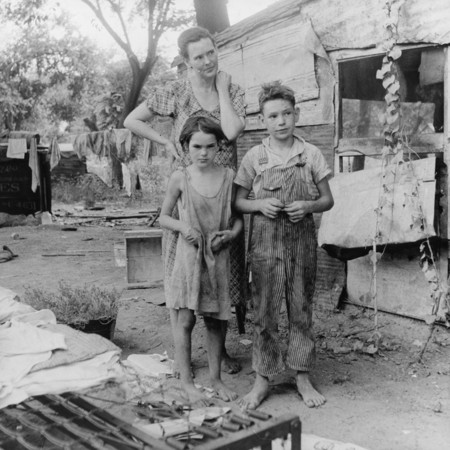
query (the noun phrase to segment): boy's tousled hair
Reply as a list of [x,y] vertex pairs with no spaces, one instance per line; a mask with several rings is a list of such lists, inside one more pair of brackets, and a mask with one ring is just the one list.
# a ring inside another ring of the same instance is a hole
[[201,27],[192,27],[182,32],[178,38],[178,47],[179,53],[185,60],[189,59],[188,48],[189,44],[197,42],[205,38],[210,39],[215,48],[216,44],[214,39],[210,32],[206,29]]
[[281,81],[277,80],[272,82],[263,84],[260,91],[258,95],[258,100],[261,114],[263,111],[263,107],[265,103],[271,100],[281,99],[289,101],[295,109],[295,94],[293,90],[287,86],[282,84]]
[[[190,142],[193,135],[197,132],[201,131],[206,134],[211,134],[215,136],[219,145],[223,140],[227,140],[220,126],[215,122],[209,118],[201,116],[197,116],[195,117],[191,117],[187,119],[182,129],[180,134],[179,141],[183,148],[183,150],[187,151]],[[220,150],[220,144],[219,147]]]

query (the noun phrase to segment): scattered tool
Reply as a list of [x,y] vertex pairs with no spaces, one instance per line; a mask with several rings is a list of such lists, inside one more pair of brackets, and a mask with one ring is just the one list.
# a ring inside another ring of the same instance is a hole
[[4,245],[2,251],[0,251],[0,263],[5,262],[7,262],[18,256],[17,254],[13,253],[11,249],[8,246]]
[[157,211],[156,212],[153,216],[149,221],[148,225],[150,226],[148,227],[152,227],[156,221],[159,217],[161,212],[161,207],[158,207]]

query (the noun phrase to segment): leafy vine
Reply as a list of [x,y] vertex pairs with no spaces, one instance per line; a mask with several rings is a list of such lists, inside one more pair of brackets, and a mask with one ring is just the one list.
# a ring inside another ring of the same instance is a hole
[[[411,150],[408,146],[406,139],[402,138],[401,127],[402,118],[401,111],[401,98],[400,91],[401,87],[397,62],[403,51],[397,46],[399,11],[405,0],[388,0],[385,5],[387,19],[384,25],[385,29],[385,35],[383,45],[385,52],[381,67],[376,74],[377,79],[382,80],[382,84],[386,92],[384,99],[386,104],[384,130],[383,128],[384,144],[382,151],[382,174],[380,180],[380,191],[377,208],[375,209],[376,217],[375,233],[372,242],[372,250],[370,256],[372,267],[371,297],[374,310],[374,319],[375,331],[373,339],[377,347],[381,337],[378,331],[377,267],[378,262],[382,256],[376,252],[382,237],[380,223],[387,206],[393,207],[393,203],[390,199],[391,191],[388,181],[391,175],[388,171],[388,165],[404,163],[404,149],[408,150],[407,161],[411,161]],[[428,236],[420,245],[420,263],[422,271],[430,287],[430,294],[433,304],[431,314],[426,317],[426,322],[429,326],[429,335],[419,355],[420,361],[432,336],[441,301],[445,298],[447,310],[450,310],[450,299],[447,285],[442,282]],[[426,218],[419,198],[419,181],[414,172],[412,164],[408,164],[412,172],[412,178],[415,182],[410,195],[413,199],[417,213],[417,217],[412,217],[411,227],[420,227],[423,231],[427,230]],[[450,326],[449,315],[447,314],[447,326]]]

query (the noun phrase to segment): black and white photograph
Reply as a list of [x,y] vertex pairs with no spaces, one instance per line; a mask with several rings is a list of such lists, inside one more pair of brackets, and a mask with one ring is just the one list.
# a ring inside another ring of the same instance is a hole
[[440,0],[0,0],[0,449],[11,450],[259,450],[442,450],[450,448],[450,182],[450,1]]

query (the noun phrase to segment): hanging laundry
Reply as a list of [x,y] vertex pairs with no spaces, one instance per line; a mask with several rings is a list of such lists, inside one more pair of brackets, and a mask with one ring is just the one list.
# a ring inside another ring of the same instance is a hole
[[144,148],[142,158],[142,160],[141,160],[144,165],[147,165],[150,161],[150,164],[152,159],[153,153],[152,144],[150,140],[144,138]]
[[123,186],[126,191],[129,197],[132,193],[132,187],[131,174],[126,164],[122,163],[121,164],[123,180]]
[[50,169],[52,170],[58,165],[61,158],[61,154],[60,150],[59,145],[56,138],[53,138],[51,142],[50,149]]
[[100,131],[102,132],[92,132],[88,134],[88,138],[90,139],[90,144],[92,152],[96,155],[100,157],[106,156],[104,154],[104,132]]
[[126,159],[131,154],[132,133],[127,129],[114,129],[113,131],[115,138],[117,153],[118,158],[122,161]]
[[32,172],[32,181],[31,188],[33,192],[36,192],[37,188],[40,184],[40,173],[38,156],[36,139],[34,138],[30,142],[29,159],[29,166]]
[[12,138],[8,139],[7,158],[16,159],[24,159],[25,155],[27,151],[27,146],[26,139],[24,138],[15,138],[11,139]]
[[91,141],[88,133],[85,133],[74,136],[72,136],[73,140],[72,145],[75,152],[80,160],[87,156],[88,152],[92,149],[91,145]]
[[111,130],[106,130],[102,132],[103,134],[103,145],[102,156],[105,157],[109,158],[111,155],[111,147],[116,144],[114,143],[116,142],[112,142],[112,134],[113,134]]

